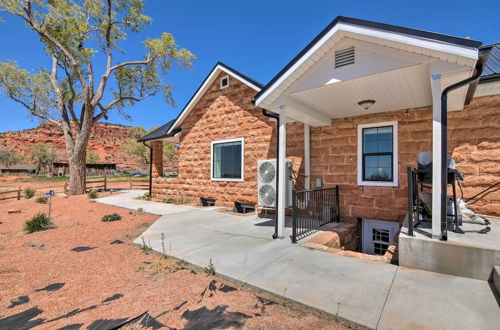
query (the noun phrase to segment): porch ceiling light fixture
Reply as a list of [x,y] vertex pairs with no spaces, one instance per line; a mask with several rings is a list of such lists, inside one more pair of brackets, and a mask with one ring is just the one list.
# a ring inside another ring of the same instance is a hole
[[374,103],[375,105],[375,100],[363,100],[359,102],[358,101],[358,105],[362,107],[363,109],[367,110],[372,106],[373,106]]

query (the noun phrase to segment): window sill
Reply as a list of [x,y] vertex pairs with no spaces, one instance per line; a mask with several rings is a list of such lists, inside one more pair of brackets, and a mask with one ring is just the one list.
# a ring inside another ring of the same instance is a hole
[[243,182],[244,180],[243,178],[239,179],[234,179],[226,178],[228,179],[220,178],[221,179],[217,178],[211,178],[211,181],[216,181],[214,182],[220,181],[225,182],[223,181],[234,182]]
[[379,181],[358,181],[358,186],[370,186],[389,187],[398,187],[398,182],[396,181],[389,182]]

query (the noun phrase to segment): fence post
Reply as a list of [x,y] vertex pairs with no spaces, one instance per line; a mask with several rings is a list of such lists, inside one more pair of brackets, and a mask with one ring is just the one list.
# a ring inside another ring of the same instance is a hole
[[292,189],[292,243],[296,243],[297,241],[297,213],[296,209],[297,203],[296,190],[294,189]]
[[107,191],[107,178],[105,175],[104,180],[104,191]]
[[336,185],[335,193],[336,195],[336,200],[337,218],[337,222],[340,222],[340,198],[339,185]]
[[414,190],[413,183],[413,176],[412,169],[411,167],[407,167],[407,174],[408,202],[407,208],[408,216],[408,236],[414,236],[413,233],[413,221],[414,213],[413,206],[414,198],[413,194]]
[[21,187],[18,187],[17,196],[17,200],[20,200],[21,196]]

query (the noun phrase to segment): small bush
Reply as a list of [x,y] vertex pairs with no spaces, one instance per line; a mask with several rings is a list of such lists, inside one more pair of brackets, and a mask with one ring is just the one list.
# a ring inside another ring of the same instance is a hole
[[26,187],[23,192],[24,196],[26,199],[30,199],[36,194],[36,190],[30,187]]
[[34,201],[38,203],[45,204],[48,202],[48,198],[45,196],[40,196],[36,197]]
[[215,267],[214,266],[212,262],[212,259],[209,260],[209,264],[208,266],[204,268],[204,272],[208,275],[216,275]]
[[108,214],[103,216],[101,220],[103,222],[109,222],[121,220],[122,218],[119,214],[115,213],[111,213],[113,214]]
[[191,203],[191,202],[190,198],[185,196],[182,196],[177,199],[176,199],[175,203],[178,204],[187,204]]
[[93,189],[89,191],[88,194],[88,198],[91,199],[96,199],[98,197],[98,193],[97,190]]
[[174,199],[172,198],[166,198],[162,201],[165,203],[169,203],[168,204],[174,203]]
[[159,260],[154,262],[150,264],[146,264],[139,266],[138,270],[146,273],[151,276],[156,276],[168,274],[175,272],[178,270],[183,268],[183,262],[179,260],[171,258],[160,258]]
[[153,250],[151,246],[146,244],[145,240],[143,236],[141,236],[142,242],[140,249],[144,252],[142,253],[148,254],[152,252]]
[[137,212],[140,213],[140,214],[144,212],[144,209],[142,207],[138,207],[140,208],[137,208]]
[[36,214],[31,220],[27,221],[24,226],[24,230],[28,233],[32,233],[37,231],[41,231],[49,229],[54,228],[54,225],[47,215],[45,213],[39,212],[41,213]]

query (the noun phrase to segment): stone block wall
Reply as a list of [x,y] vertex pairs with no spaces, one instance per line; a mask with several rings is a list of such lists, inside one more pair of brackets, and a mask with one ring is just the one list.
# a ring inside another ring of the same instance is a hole
[[[194,202],[198,202],[200,197],[215,197],[217,205],[233,206],[234,201],[257,203],[257,160],[275,158],[276,152],[276,136],[275,131],[276,123],[271,121],[262,114],[262,109],[255,107],[251,103],[256,93],[253,89],[229,75],[229,87],[221,89],[219,83],[220,78],[226,75],[221,73],[198,102],[181,126],[180,145],[178,152],[179,170],[179,178],[165,178],[158,176],[154,178],[153,189],[153,198],[162,199],[169,197],[176,198],[182,196],[188,197]],[[244,182],[218,181],[211,181],[211,141],[244,137]]]
[[[372,114],[333,120],[331,125],[325,127],[311,128],[311,182],[314,189],[315,178],[322,178],[325,187],[340,184],[341,216],[345,218],[358,217],[383,220],[402,221],[406,212],[407,199],[406,166],[416,167],[418,152],[432,151],[432,112],[430,108],[420,108],[376,114]],[[449,153],[457,161],[459,170],[466,175],[463,185],[464,198],[471,197],[490,185],[500,181],[500,96],[478,97],[462,111],[449,112]],[[399,152],[399,187],[357,186],[357,125],[362,124],[390,121],[398,120]],[[483,199],[469,203],[469,207],[476,212],[500,217],[500,189],[498,188],[485,195]],[[287,145],[303,146],[303,134],[296,133],[287,135]]]

